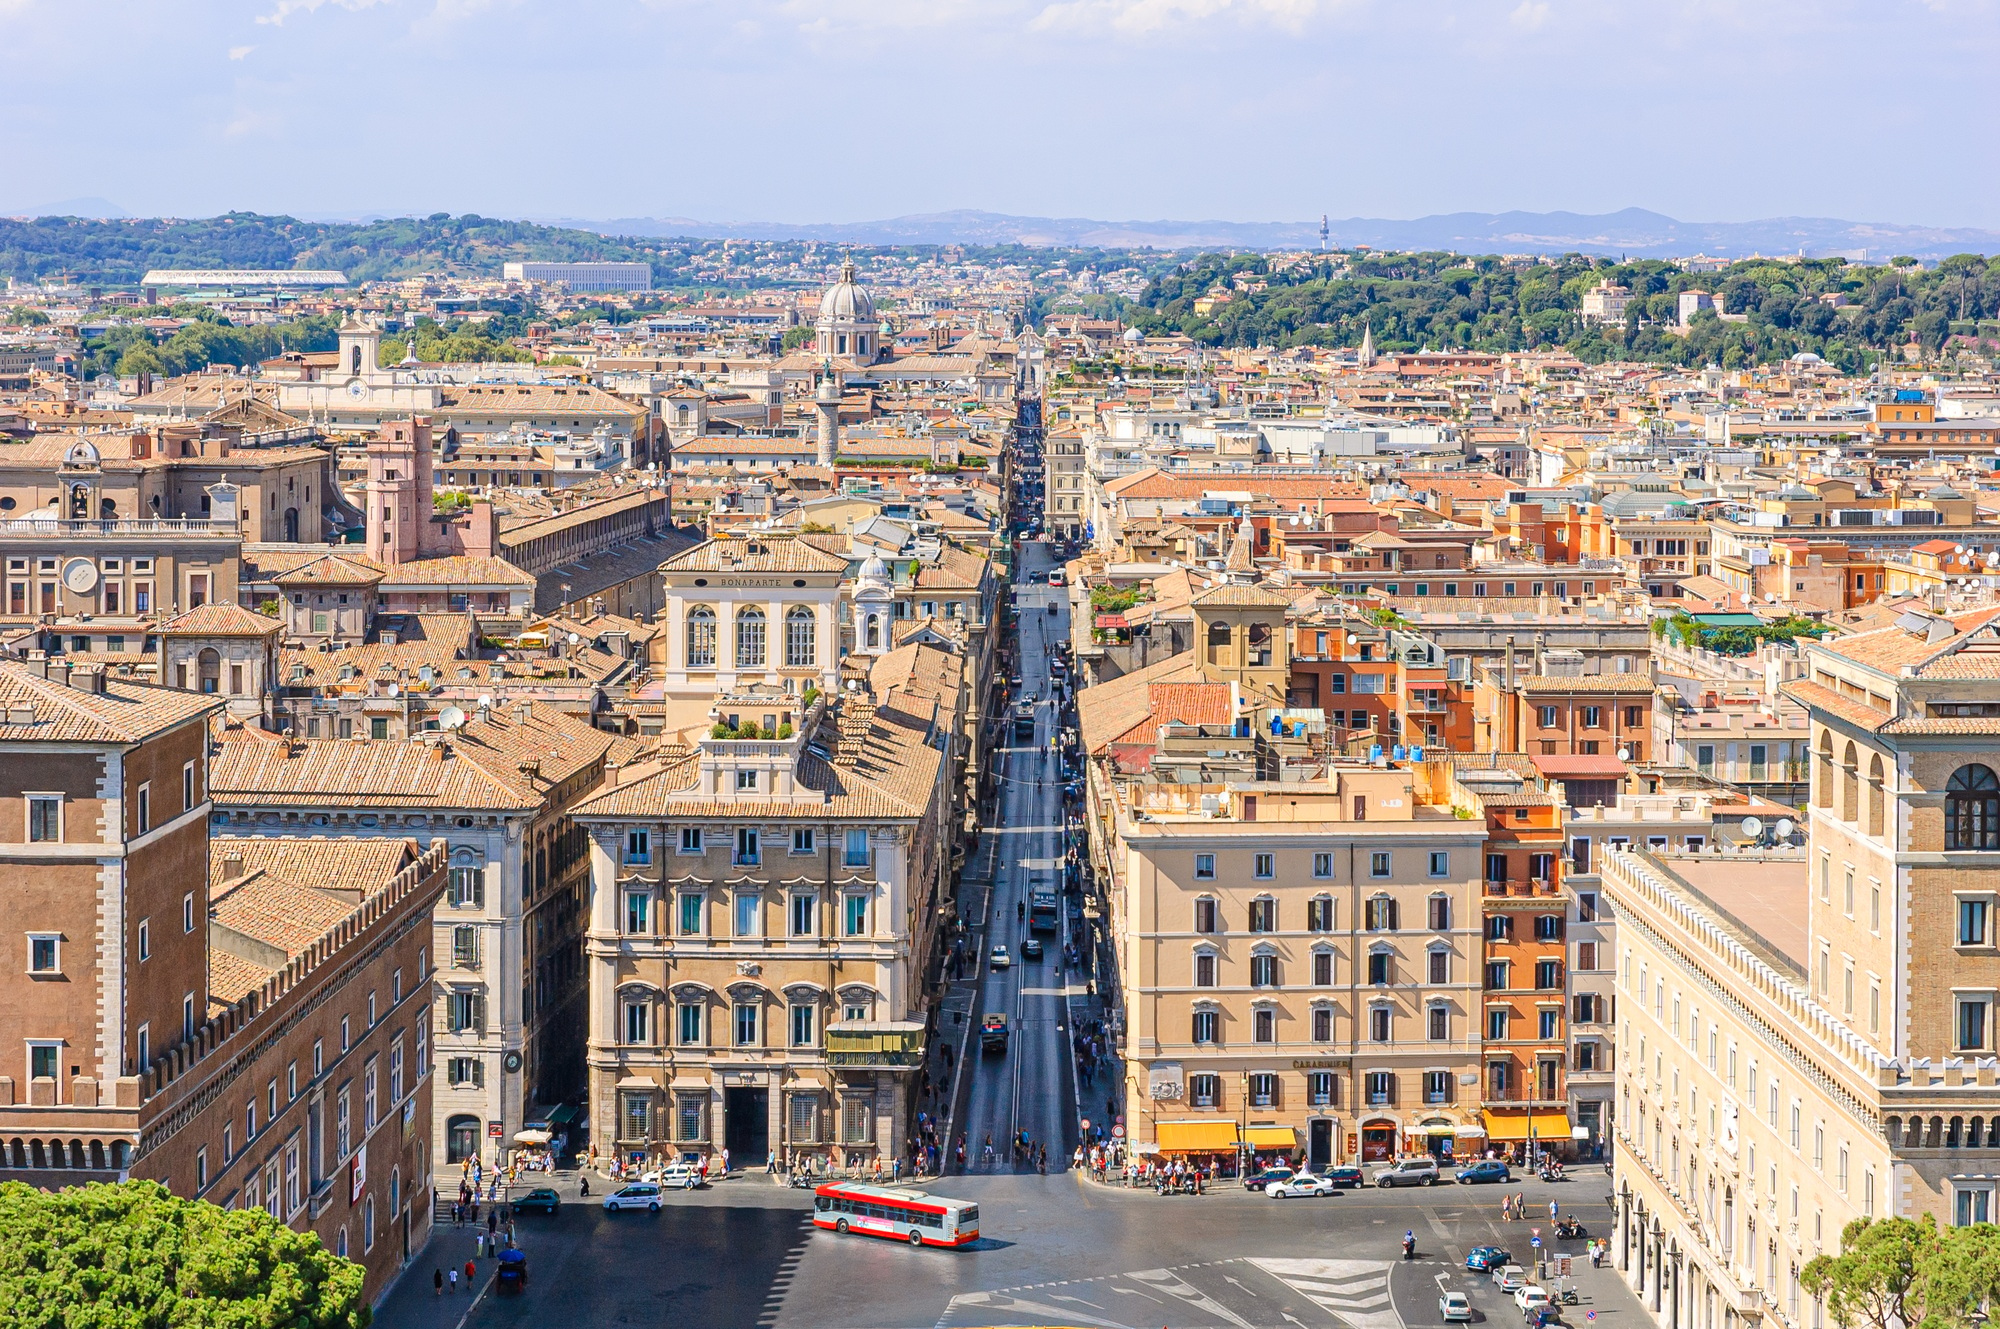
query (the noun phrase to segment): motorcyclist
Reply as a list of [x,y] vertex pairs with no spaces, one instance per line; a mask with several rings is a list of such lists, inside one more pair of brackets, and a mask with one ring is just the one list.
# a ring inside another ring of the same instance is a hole
[[1407,1230],[1403,1239],[1403,1259],[1408,1260],[1414,1260],[1416,1244],[1413,1230]]

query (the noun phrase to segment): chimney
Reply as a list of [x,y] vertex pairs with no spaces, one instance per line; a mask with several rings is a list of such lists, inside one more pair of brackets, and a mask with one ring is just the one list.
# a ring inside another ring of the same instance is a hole
[[514,718],[516,723],[525,724],[530,720],[532,713],[532,702],[528,700],[521,700],[514,709]]
[[101,664],[76,666],[72,671],[72,684],[80,690],[96,695],[103,695],[105,690],[106,672],[105,666]]
[[49,663],[47,653],[41,650],[29,650],[27,657],[28,669],[36,676],[45,679],[49,677]]
[[225,852],[221,861],[221,878],[225,881],[233,881],[242,876],[244,871],[244,859],[241,850],[233,848]]
[[47,678],[52,682],[65,686],[69,686],[72,669],[67,657],[60,657],[47,661]]

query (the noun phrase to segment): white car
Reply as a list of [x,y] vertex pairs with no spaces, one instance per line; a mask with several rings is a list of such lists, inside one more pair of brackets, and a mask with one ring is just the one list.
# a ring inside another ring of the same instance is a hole
[[995,945],[989,953],[989,967],[993,969],[1006,969],[1011,967],[1011,958],[1008,948],[1004,945]]
[[1267,1196],[1274,1198],[1289,1198],[1302,1196],[1313,1197],[1325,1196],[1333,1193],[1334,1187],[1329,1180],[1308,1172],[1299,1172],[1288,1178],[1284,1178],[1267,1183],[1264,1189]]
[[1522,1266],[1511,1264],[1495,1267],[1491,1274],[1492,1281],[1502,1292],[1510,1295],[1526,1285],[1528,1280]]
[[701,1173],[699,1168],[685,1162],[676,1162],[662,1169],[642,1173],[640,1182],[657,1184],[664,1189],[694,1189],[701,1183]]
[[1517,1306],[1523,1313],[1531,1312],[1549,1303],[1550,1298],[1546,1289],[1536,1284],[1526,1284],[1513,1293]]
[[606,1196],[603,1206],[608,1213],[628,1209],[642,1208],[657,1214],[661,1206],[661,1190],[658,1184],[641,1182],[628,1185]]
[[1442,1320],[1448,1323],[1455,1322],[1471,1322],[1473,1318],[1471,1304],[1467,1295],[1460,1291],[1446,1291],[1439,1297],[1439,1312]]
[[1048,585],[1052,587],[1062,587],[1065,583],[1065,573],[1059,569],[1048,571],[1046,580]]

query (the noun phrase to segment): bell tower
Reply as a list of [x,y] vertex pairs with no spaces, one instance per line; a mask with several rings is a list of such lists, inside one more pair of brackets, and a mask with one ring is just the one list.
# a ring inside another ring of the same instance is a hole
[[336,377],[344,380],[357,379],[371,380],[378,377],[381,330],[351,312],[338,331],[339,368]]

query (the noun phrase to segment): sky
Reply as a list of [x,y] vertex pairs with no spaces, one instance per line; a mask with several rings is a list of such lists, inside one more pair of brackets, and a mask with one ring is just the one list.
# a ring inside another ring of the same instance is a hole
[[1638,206],[1696,222],[1794,215],[2000,229],[2000,142],[1989,77],[2000,39],[1998,0],[0,0],[0,114],[11,129],[0,162],[0,214],[94,196],[136,215],[204,216],[231,209],[321,217],[473,212],[500,217],[854,221],[963,208],[1035,216],[1256,221],[1513,210],[1603,212]]

